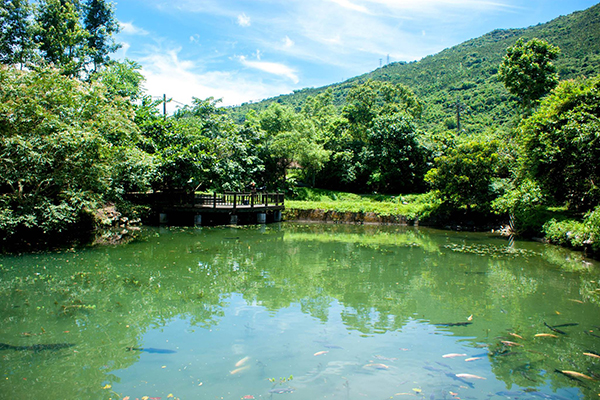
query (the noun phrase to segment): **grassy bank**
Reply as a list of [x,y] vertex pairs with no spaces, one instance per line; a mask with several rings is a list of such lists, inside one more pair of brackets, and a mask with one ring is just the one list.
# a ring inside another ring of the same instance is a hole
[[[298,215],[296,211],[321,210],[325,213],[358,213],[363,214],[372,213],[382,217],[400,216],[408,220],[430,221],[431,225],[443,227],[456,227],[467,221],[461,220],[461,212],[450,212],[442,206],[441,201],[431,193],[402,195],[395,196],[375,194],[365,195],[309,188],[297,188],[295,196],[286,201],[286,209],[290,215]],[[567,212],[565,208],[542,207],[532,211],[526,221],[520,221],[528,226],[520,227],[527,231],[526,237],[542,237],[551,243],[584,251],[589,255],[597,257],[600,249],[600,209],[580,217]],[[476,216],[477,223],[481,224],[479,228],[492,225],[499,227],[503,222],[508,223],[508,216],[497,216],[491,214]],[[473,215],[470,214],[468,224],[473,225]]]
[[439,207],[440,203],[431,193],[392,196],[375,194],[369,195],[364,195],[309,188],[297,188],[297,194],[291,199],[286,201],[286,209],[309,210],[320,210],[340,212],[367,213],[373,213],[383,216],[403,216],[409,219],[421,218],[427,218]]

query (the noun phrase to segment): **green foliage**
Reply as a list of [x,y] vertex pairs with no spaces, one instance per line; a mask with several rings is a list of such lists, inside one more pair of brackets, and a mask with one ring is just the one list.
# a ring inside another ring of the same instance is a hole
[[525,107],[529,107],[539,99],[551,91],[558,83],[558,75],[555,67],[552,63],[558,56],[560,52],[559,48],[551,45],[545,41],[535,38],[525,43],[523,39],[519,39],[515,44],[507,49],[507,53],[500,65],[498,73],[499,78],[511,93],[518,96]]
[[570,246],[577,248],[588,248],[595,252],[600,252],[600,206],[597,206],[594,210],[587,213],[584,217],[582,221],[578,221],[570,219],[561,221],[553,219],[546,223],[543,228],[546,238],[553,243]]
[[365,162],[370,173],[369,184],[377,191],[388,193],[396,191],[407,193],[423,190],[423,179],[428,167],[428,150],[419,143],[419,134],[411,118],[402,113],[378,116],[368,133],[368,142],[365,148]]
[[34,56],[33,28],[30,21],[31,7],[27,0],[0,0],[0,63],[10,65],[20,65],[21,68],[33,60]]
[[127,59],[121,62],[117,61],[111,62],[98,72],[92,76],[92,81],[100,81],[107,89],[107,95],[112,98],[121,97],[130,101],[135,102],[143,97],[143,90],[142,86],[145,79],[141,72],[141,64]]
[[499,159],[497,152],[498,143],[494,141],[489,142],[467,141],[459,144],[449,150],[446,154],[436,158],[434,162],[434,168],[427,172],[425,180],[430,183],[432,188],[438,192],[442,200],[450,206],[459,208],[464,207],[468,209],[474,208],[480,211],[487,211],[495,195],[492,184],[495,172]]
[[514,187],[509,187],[504,194],[494,200],[491,205],[493,210],[501,214],[510,215],[512,219],[510,228],[512,232],[528,236],[541,232],[542,225],[547,221],[546,209],[545,205],[547,200],[537,182],[526,179]]
[[97,72],[110,61],[109,55],[121,46],[114,42],[114,36],[119,30],[119,24],[115,17],[113,4],[106,0],[86,0],[85,4],[78,0],[42,0],[38,1],[18,0],[1,0],[0,5],[0,62],[7,65],[18,65],[22,68],[31,65],[51,65],[62,70],[65,75],[73,77],[86,78]]
[[114,5],[104,0],[87,0],[85,7],[85,12],[84,25],[87,32],[89,33],[87,47],[89,50],[90,56],[93,62],[93,72],[97,71],[99,67],[105,64],[109,61],[109,54],[114,52],[122,46],[115,43],[113,36],[120,31],[119,24],[114,14]]
[[36,30],[34,38],[46,62],[52,64],[63,71],[66,76],[78,76],[83,70],[88,52],[87,42],[90,35],[81,24],[78,6],[74,0],[40,0],[36,15]]
[[600,180],[600,108],[600,76],[586,80],[562,82],[551,95],[544,99],[536,113],[522,123],[520,133],[523,145],[523,170],[539,183],[544,192],[550,194],[557,203],[567,202],[570,208],[588,210],[600,202],[600,190],[597,185]]
[[0,69],[0,167],[3,172],[0,178],[1,229],[5,238],[23,231],[46,234],[64,231],[81,221],[83,214],[91,210],[102,200],[115,199],[126,190],[144,189],[151,180],[152,160],[134,148],[138,135],[127,103],[111,102],[104,97],[104,88],[99,85],[89,85],[60,75],[57,70],[43,69],[33,72],[21,72],[11,68]]

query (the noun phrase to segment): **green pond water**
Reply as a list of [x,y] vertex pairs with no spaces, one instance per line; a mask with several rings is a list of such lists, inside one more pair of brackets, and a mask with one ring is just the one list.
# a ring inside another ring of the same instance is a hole
[[600,265],[577,253],[538,243],[515,241],[487,234],[462,233],[393,226],[364,226],[281,223],[267,226],[145,229],[140,239],[132,244],[0,257],[0,399],[413,399],[599,399],[600,387],[600,349]]

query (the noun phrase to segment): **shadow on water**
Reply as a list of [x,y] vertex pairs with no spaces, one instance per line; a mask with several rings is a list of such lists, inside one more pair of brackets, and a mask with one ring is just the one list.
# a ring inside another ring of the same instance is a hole
[[600,290],[598,265],[578,254],[547,245],[509,240],[488,234],[446,232],[395,226],[373,226],[277,224],[264,227],[166,228],[145,231],[144,240],[125,245],[0,258],[0,372],[0,398],[80,398],[205,397],[254,398],[292,394],[296,398],[399,398],[408,394],[424,398],[596,398],[600,392]]

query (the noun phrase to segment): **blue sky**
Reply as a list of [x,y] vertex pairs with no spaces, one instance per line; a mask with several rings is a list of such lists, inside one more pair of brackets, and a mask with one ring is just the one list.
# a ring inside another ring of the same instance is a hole
[[251,0],[117,0],[115,13],[123,28],[116,39],[124,45],[115,57],[133,59],[141,64],[147,80],[145,86],[148,93],[154,96],[165,94],[180,103],[189,103],[192,97],[205,98],[210,96],[223,99],[222,105],[234,105],[271,97],[307,87],[318,87],[342,81],[373,70],[388,62],[417,60],[499,28],[521,28],[549,21],[557,17],[593,6],[597,1],[585,0]]

